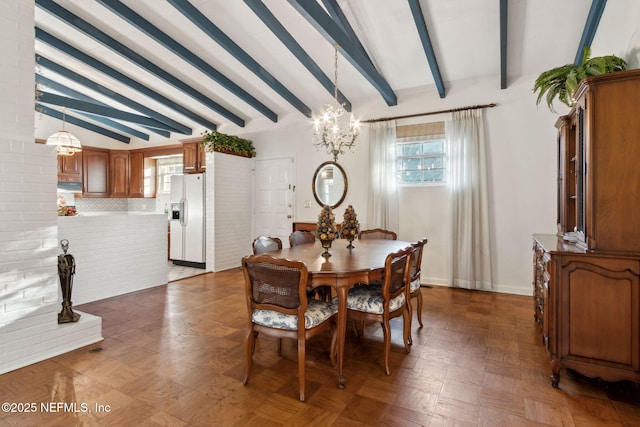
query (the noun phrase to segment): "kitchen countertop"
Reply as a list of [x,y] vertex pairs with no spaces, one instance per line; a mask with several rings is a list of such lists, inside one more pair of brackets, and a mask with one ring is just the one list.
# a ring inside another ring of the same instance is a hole
[[85,216],[83,217],[104,216],[113,216],[134,215],[136,216],[141,215],[157,215],[167,217],[167,214],[163,213],[152,212],[142,211],[97,211],[95,212],[80,212],[76,215],[72,217]]

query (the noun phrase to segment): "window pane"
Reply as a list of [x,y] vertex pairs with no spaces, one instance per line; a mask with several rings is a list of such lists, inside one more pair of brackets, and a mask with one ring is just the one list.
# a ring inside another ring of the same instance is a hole
[[408,183],[421,182],[421,172],[419,171],[404,171],[402,174],[402,182]]
[[444,180],[444,171],[441,169],[435,169],[431,170],[426,170],[422,172],[423,174],[423,181],[426,182],[443,182]]
[[421,169],[421,158],[404,158],[402,164],[402,170],[417,170]]
[[441,140],[437,141],[423,142],[423,152],[425,155],[435,153],[443,153],[444,151],[444,141]]
[[406,156],[412,156],[421,155],[422,153],[422,144],[420,143],[413,143],[409,144],[404,144],[403,151],[403,155]]
[[443,157],[441,156],[439,157],[423,157],[422,160],[422,169],[427,170],[433,169],[436,168],[440,169],[443,168]]

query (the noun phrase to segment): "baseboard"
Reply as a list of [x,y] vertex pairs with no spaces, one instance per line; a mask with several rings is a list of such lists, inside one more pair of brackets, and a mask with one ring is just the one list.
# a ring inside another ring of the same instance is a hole
[[[509,285],[498,284],[494,284],[492,289],[486,291],[500,293],[520,295],[527,296],[533,296],[533,290],[531,285],[527,285],[526,287]],[[436,286],[453,287],[448,279],[425,277],[421,278],[421,287]]]

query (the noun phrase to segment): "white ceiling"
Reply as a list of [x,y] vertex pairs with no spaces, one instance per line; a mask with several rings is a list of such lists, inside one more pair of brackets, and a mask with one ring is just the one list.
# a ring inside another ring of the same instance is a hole
[[[496,90],[500,90],[500,13],[498,0],[421,0],[421,5],[446,91],[465,80],[494,78]],[[407,0],[338,0],[339,5],[374,65],[391,87],[396,95],[413,91],[437,91]],[[508,0],[507,89],[509,81],[574,61],[591,3],[585,0]],[[190,0],[193,5],[315,113],[332,98],[332,93],[326,90],[242,0]],[[273,122],[240,98],[94,0],[55,0],[56,3],[120,42],[245,120],[248,129],[258,125],[268,128]],[[122,0],[123,3],[226,76],[278,115],[278,122],[289,116],[305,118],[298,110],[202,31],[168,2],[156,0]],[[36,26],[149,87],[177,103],[206,117],[229,134],[243,131],[220,114],[131,62],[40,7],[35,8]],[[262,0],[265,5],[327,75],[333,80],[333,45],[286,0]],[[36,53],[67,67],[114,91],[139,102],[193,129],[192,137],[199,135],[207,128],[41,41],[35,40]],[[340,55],[339,62],[339,87],[352,104],[356,114],[359,104],[382,99],[381,95],[353,65]],[[77,83],[42,68],[36,71],[47,77],[121,110],[139,113]],[[168,139],[150,132],[150,144],[167,144],[190,136],[174,133]],[[52,123],[59,128],[59,119],[41,118]],[[91,121],[68,109],[66,114]],[[606,11],[600,26],[607,25]],[[144,128],[126,123],[132,127],[147,132]]]

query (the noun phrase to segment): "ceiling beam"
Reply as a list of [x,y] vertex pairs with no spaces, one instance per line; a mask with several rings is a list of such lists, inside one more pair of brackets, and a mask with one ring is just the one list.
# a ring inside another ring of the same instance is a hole
[[206,106],[229,120],[239,126],[244,127],[244,120],[224,107],[187,84],[169,73],[161,67],[153,63],[131,49],[100,30],[78,16],[60,6],[51,0],[36,0],[36,5],[87,35],[121,56],[136,64],[150,73]]
[[354,44],[369,61],[373,64],[368,54],[362,45],[360,41],[336,0],[322,0],[323,3],[329,14],[336,23],[347,35]]
[[508,31],[508,0],[500,0],[500,59],[501,81],[500,85],[501,89],[507,89],[507,37]]
[[156,128],[165,129],[164,125],[153,119],[143,116],[119,110],[114,108],[63,96],[48,92],[40,91],[40,95],[38,99],[41,103],[50,104],[67,107],[68,109],[96,114],[102,116]]
[[[216,130],[217,125],[209,120],[187,109],[168,98],[149,88],[118,71],[106,64],[88,55],[76,48],[50,34],[40,28],[36,27],[35,30],[36,39],[41,41],[68,55],[119,82],[162,104],[166,107],[206,127],[211,130]],[[189,130],[186,134],[191,135],[193,131]]]
[[359,48],[352,42],[350,38],[335,22],[324,10],[317,2],[304,0],[288,0],[291,5],[319,32],[333,45],[338,45],[340,50],[345,57],[369,82],[381,95],[389,107],[397,104],[397,97],[388,83],[371,63],[367,57],[363,55]]
[[35,108],[36,112],[44,114],[48,116],[56,118],[65,122],[73,124],[80,127],[105,136],[128,144],[130,143],[130,138],[107,129],[98,126],[75,117],[64,114],[56,110],[35,102]]
[[273,122],[277,122],[277,115],[265,105],[213,67],[158,28],[134,11],[119,1],[117,0],[96,0],[126,21],[140,30],[160,44],[171,51],[215,81],[236,96],[248,104]]
[[221,46],[248,69],[262,80],[272,89],[299,111],[307,117],[311,118],[311,109],[307,106],[247,53],[187,0],[168,0],[166,1],[179,11],[202,31]]
[[[36,63],[41,66],[57,74],[84,86],[89,89],[101,94],[117,102],[133,109],[152,118],[153,118],[166,125],[168,130],[189,135],[193,134],[191,129],[165,116],[160,114],[155,110],[145,106],[124,96],[117,93],[112,90],[93,81],[41,55],[36,55]],[[163,132],[163,137],[167,132]]]
[[445,89],[443,81],[432,44],[429,35],[428,30],[420,4],[419,0],[408,0],[409,4],[414,20],[421,42],[431,70],[440,98],[445,98]]
[[592,2],[579,44],[575,59],[574,60],[574,65],[581,65],[584,53],[584,48],[591,45],[604,10],[606,5],[607,0],[592,0]]
[[[36,73],[35,80],[38,85],[38,91],[43,87],[51,89],[63,95],[77,99],[105,106],[107,105],[84,94],[46,77]],[[121,123],[114,120],[93,114],[84,112],[80,112],[80,114],[103,124],[124,132],[136,137],[147,141],[150,139],[148,134],[124,125]],[[164,132],[168,138],[170,132],[157,130],[157,132]],[[149,128],[151,130],[156,132],[156,129]]]
[[[334,82],[324,73],[313,59],[308,55],[304,49],[286,29],[263,3],[262,0],[244,0],[245,4],[251,9],[296,58],[318,81],[333,97],[335,88]],[[344,105],[346,111],[351,112],[351,104],[341,91],[338,91],[338,102]]]

